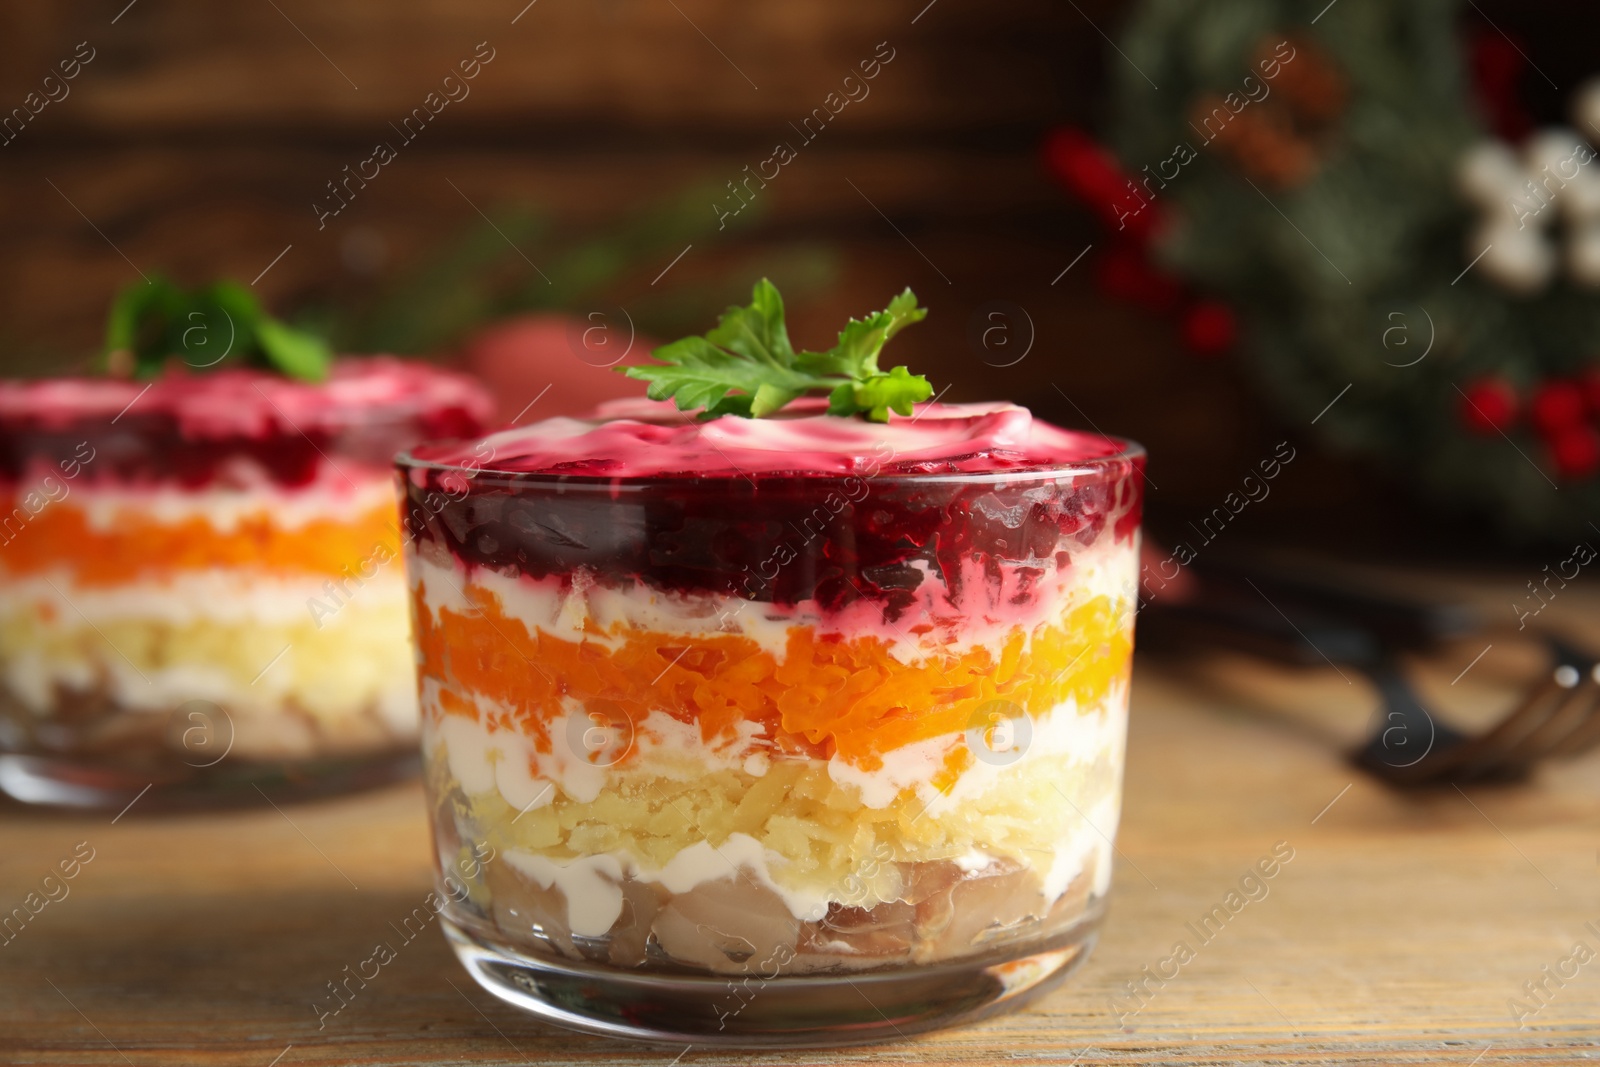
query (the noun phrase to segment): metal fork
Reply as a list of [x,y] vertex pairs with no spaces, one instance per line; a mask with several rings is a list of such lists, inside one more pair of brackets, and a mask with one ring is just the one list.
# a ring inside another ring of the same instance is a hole
[[1354,762],[1368,771],[1397,785],[1417,786],[1474,780],[1506,780],[1524,777],[1540,759],[1576,756],[1600,744],[1600,665],[1589,661],[1558,640],[1546,637],[1557,662],[1493,728],[1468,736],[1427,711],[1392,659],[1364,669],[1382,695],[1384,718],[1367,742],[1353,753]]
[[1443,640],[1477,629],[1471,613],[1452,605],[1422,603],[1298,573],[1287,573],[1248,563],[1222,563],[1197,572],[1198,590],[1183,603],[1153,603],[1140,616],[1141,635],[1176,648],[1220,645],[1299,665],[1345,665],[1366,675],[1381,695],[1382,717],[1369,738],[1349,755],[1357,766],[1396,786],[1415,787],[1473,780],[1507,780],[1525,776],[1539,760],[1574,757],[1600,745],[1600,663],[1551,634],[1539,634],[1551,655],[1551,666],[1493,728],[1469,735],[1428,710],[1406,678],[1395,653],[1428,649]]

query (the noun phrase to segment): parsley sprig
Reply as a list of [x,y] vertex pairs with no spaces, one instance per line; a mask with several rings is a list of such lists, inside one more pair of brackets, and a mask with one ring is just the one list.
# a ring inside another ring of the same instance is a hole
[[187,291],[160,277],[128,286],[116,298],[108,315],[105,358],[108,368],[140,378],[156,377],[175,359],[196,372],[226,366],[261,366],[301,380],[320,381],[326,377],[333,356],[326,342],[314,335],[294,328],[269,315],[249,290],[235,282],[225,281]]
[[826,352],[794,351],[787,333],[782,298],[771,282],[764,278],[755,284],[750,305],[729,307],[713,330],[702,336],[687,337],[653,350],[657,364],[619,368],[627,376],[648,382],[648,397],[657,400],[673,399],[681,411],[702,410],[702,419],[723,416],[766,417],[808,393],[827,392],[830,414],[887,423],[889,411],[910,416],[913,404],[928,399],[934,390],[923,375],[911,375],[903,364],[884,373],[877,364],[883,346],[905,326],[921,321],[927,314],[909,288],[891,300],[887,308],[859,320],[852,319],[839,334],[838,343]]

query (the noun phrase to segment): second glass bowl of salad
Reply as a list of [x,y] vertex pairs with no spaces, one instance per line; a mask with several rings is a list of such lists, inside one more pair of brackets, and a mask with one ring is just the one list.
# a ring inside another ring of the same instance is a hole
[[261,802],[252,786],[314,793],[382,779],[413,765],[417,724],[392,455],[420,441],[480,433],[493,405],[472,380],[419,363],[376,357],[338,361],[325,382],[308,382],[253,368],[165,374],[151,382],[86,377],[0,383],[0,777],[0,789],[21,801],[118,807],[154,788],[160,797],[216,803],[231,795]]

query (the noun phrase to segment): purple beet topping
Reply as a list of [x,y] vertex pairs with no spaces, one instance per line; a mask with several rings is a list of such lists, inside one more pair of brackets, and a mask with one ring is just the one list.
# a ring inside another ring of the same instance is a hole
[[480,475],[469,483],[461,473],[420,468],[407,471],[407,526],[422,554],[443,562],[445,553],[474,566],[544,578],[586,568],[607,584],[624,587],[638,581],[663,591],[712,593],[786,605],[813,599],[830,611],[862,597],[883,602],[897,621],[928,572],[942,577],[953,597],[960,597],[961,561],[977,558],[997,584],[1004,569],[1025,587],[1103,536],[1128,540],[1139,525],[1143,455],[1107,461],[1101,470],[1059,484],[1048,474],[994,478],[972,477],[935,481],[888,475],[823,481],[810,477],[657,480],[634,483]]
[[0,381],[0,479],[12,482],[29,476],[29,467],[84,457],[79,444],[92,446],[94,459],[84,465],[87,479],[136,484],[177,484],[191,489],[227,483],[244,459],[284,486],[297,487],[316,477],[328,458],[344,471],[386,469],[397,451],[426,441],[479,435],[493,412],[492,396],[473,379],[423,362],[379,356],[338,359],[325,382],[306,382],[247,367],[200,373],[174,369],[147,383],[110,378],[59,378]]
[[258,436],[239,436],[198,440],[186,437],[170,414],[127,414],[112,427],[103,420],[47,429],[19,428],[0,424],[0,482],[15,483],[28,477],[29,464],[42,460],[48,463],[70,459],[81,442],[88,441],[95,450],[95,459],[84,468],[90,480],[148,484],[174,484],[191,490],[226,482],[228,468],[242,459],[257,463],[276,483],[292,489],[307,484],[327,462],[346,462],[365,471],[386,468],[395,454],[421,440],[476,435],[483,427],[474,415],[460,409],[443,409],[388,423],[377,423],[336,431],[326,430]]

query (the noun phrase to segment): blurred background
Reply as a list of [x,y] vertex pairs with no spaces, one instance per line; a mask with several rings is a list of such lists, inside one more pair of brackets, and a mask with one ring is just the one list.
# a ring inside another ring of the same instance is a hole
[[[622,343],[698,331],[765,273],[789,296],[793,335],[813,346],[909,284],[933,313],[895,347],[951,401],[1011,398],[1053,421],[1138,438],[1152,453],[1147,511],[1156,536],[1179,541],[1286,440],[1296,456],[1263,505],[1236,512],[1237,543],[1271,539],[1396,559],[1482,558],[1572,542],[1599,513],[1593,294],[1580,268],[1549,267],[1550,250],[1509,243],[1469,264],[1478,219],[1501,209],[1473,205],[1471,160],[1491,187],[1543,129],[1568,125],[1595,63],[1582,46],[1595,15],[1557,2],[1219,4],[922,0],[794,5],[698,0],[462,0],[452,3],[256,0],[232,6],[101,0],[1,6],[0,345],[10,375],[83,370],[100,349],[105,309],[115,290],[158,272],[190,285],[225,276],[250,284],[274,312],[327,331],[344,349],[419,352],[470,364],[497,380],[509,418],[538,396],[528,419],[583,406],[613,383],[573,339],[595,324]],[[1131,200],[1125,182],[1160,170],[1186,138],[1196,159]],[[1210,148],[1204,120],[1216,101],[1243,120]],[[1224,99],[1250,75],[1273,94],[1236,111]],[[1288,41],[1295,57],[1269,78],[1261,58]],[[1587,217],[1559,205],[1536,221],[1558,242],[1554,217]]]

